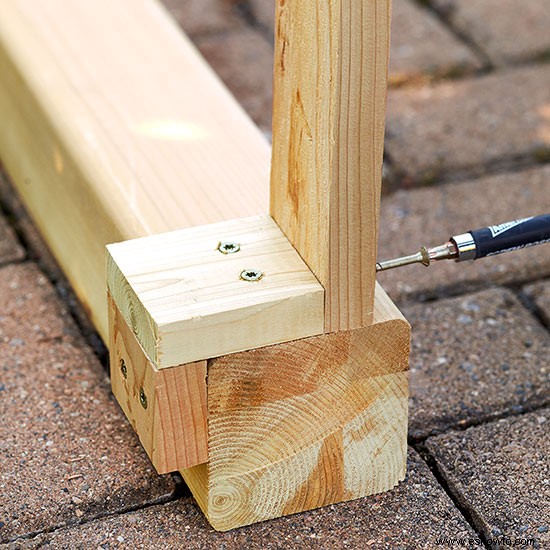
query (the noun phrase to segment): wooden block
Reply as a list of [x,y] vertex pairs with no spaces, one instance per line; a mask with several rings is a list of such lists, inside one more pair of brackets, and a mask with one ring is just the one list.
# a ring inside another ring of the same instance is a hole
[[[125,320],[129,324],[146,353],[159,369],[323,333],[324,291],[303,261],[271,218],[264,215],[138,239],[108,246],[108,287]],[[217,246],[226,240],[241,247],[237,253],[222,254]],[[243,281],[240,274],[255,269],[264,275],[257,281]]]
[[153,0],[96,0],[92,2],[59,0],[2,0],[0,11],[0,157],[16,188],[105,342],[109,340],[104,272],[104,246],[109,243],[268,212],[270,148],[266,140],[159,3]]
[[385,117],[387,70],[389,48],[390,0],[333,0],[322,2],[288,1],[276,3],[273,135],[270,213],[319,280],[326,292],[325,332],[357,328],[369,325],[372,319]]
[[157,472],[161,474],[188,468],[207,461],[206,361],[176,366],[168,369],[158,370],[146,355],[121,315],[110,294],[108,300],[111,341],[109,341],[112,390],[120,405],[132,425]]
[[405,477],[408,391],[407,377],[410,331],[409,326],[383,292],[378,290],[375,324],[363,329],[319,336],[240,353],[208,361],[209,464],[181,472],[213,527],[219,530],[227,530],[247,524],[381,492],[392,488]]

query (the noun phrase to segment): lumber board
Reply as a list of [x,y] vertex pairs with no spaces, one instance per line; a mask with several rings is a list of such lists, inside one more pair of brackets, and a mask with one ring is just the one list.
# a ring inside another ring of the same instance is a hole
[[272,168],[271,179],[271,214],[320,281],[326,291],[325,332],[358,328],[370,324],[373,313],[375,270],[384,132],[391,0],[331,0],[319,2],[291,1],[277,2],[275,46]]
[[13,183],[105,342],[108,335],[104,257],[106,244],[199,225],[267,213],[268,209],[269,144],[166,12],[153,0],[46,1],[6,0],[0,10],[0,120],[0,157]]
[[[276,224],[268,214],[191,228],[128,241],[108,246],[107,276],[109,289],[124,317],[148,356],[159,369],[324,333],[324,290]],[[254,269],[262,277],[258,280],[246,281],[240,275]],[[234,253],[220,253],[220,243],[234,244]]]
[[148,357],[125,321],[109,293],[108,298],[110,334],[110,374],[113,393],[137,434],[153,465],[159,474],[167,473],[205,463],[208,458],[207,435],[206,361],[183,364],[167,370],[159,370]]
[[398,312],[394,316],[394,306],[378,286],[376,299],[377,313],[375,324],[365,328],[323,335],[226,356],[208,362],[209,463],[181,472],[212,526],[221,531],[264,520],[381,492],[392,488],[405,477],[408,388],[407,375],[411,328]]

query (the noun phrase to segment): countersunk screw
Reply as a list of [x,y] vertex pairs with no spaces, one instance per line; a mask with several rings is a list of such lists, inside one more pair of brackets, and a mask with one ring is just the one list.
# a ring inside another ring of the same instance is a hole
[[264,276],[263,272],[257,269],[246,269],[241,272],[240,276],[241,280],[247,281],[251,282],[258,281]]
[[143,389],[144,388],[140,388],[139,396],[140,402],[143,408],[146,409],[147,409],[148,404],[147,401],[147,397]]
[[229,254],[233,254],[239,251],[240,249],[240,244],[233,242],[220,242],[218,246],[218,251],[219,251],[224,254],[228,255]]
[[127,379],[128,374],[127,371],[127,367],[125,363],[124,359],[120,359],[120,369],[124,379]]

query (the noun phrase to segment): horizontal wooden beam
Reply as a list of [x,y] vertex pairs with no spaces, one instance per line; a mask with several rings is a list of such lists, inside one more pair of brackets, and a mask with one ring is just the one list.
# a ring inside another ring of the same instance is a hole
[[104,251],[105,244],[189,227],[260,214],[268,211],[269,146],[263,136],[160,5],[150,0],[45,1],[13,0],[3,2],[0,11],[0,117],[4,129],[0,133],[0,157],[23,200],[104,340],[108,341]]

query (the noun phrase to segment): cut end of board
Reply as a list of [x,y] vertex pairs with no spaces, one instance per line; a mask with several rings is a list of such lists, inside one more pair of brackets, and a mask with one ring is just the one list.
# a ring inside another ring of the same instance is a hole
[[406,468],[408,393],[408,359],[410,343],[410,326],[399,316],[391,318],[387,316],[374,325],[353,331],[324,335],[227,356],[210,361],[208,366],[209,462],[204,468],[185,470],[181,472],[214,529],[225,531],[253,523],[375,494],[391,489],[404,479]]

